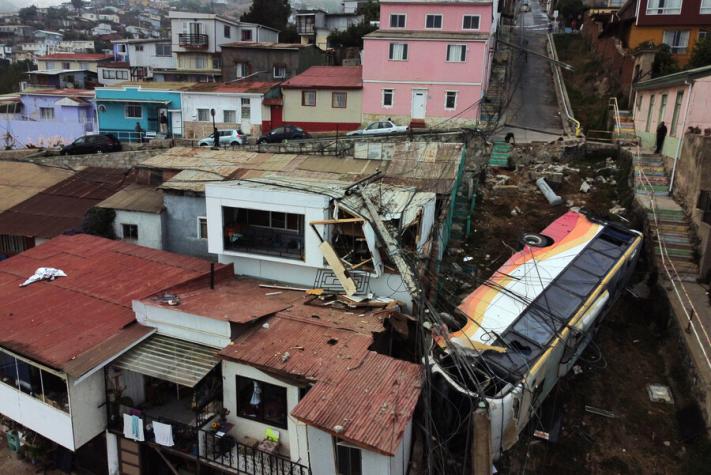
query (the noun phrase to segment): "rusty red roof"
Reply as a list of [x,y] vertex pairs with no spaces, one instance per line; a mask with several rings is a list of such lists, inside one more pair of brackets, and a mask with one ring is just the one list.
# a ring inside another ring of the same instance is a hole
[[290,89],[312,88],[319,89],[360,89],[363,87],[361,66],[312,66],[299,75],[293,77],[281,84],[281,88]]
[[53,95],[73,97],[89,97],[93,98],[95,93],[94,90],[82,89],[40,89],[42,88],[35,89],[29,88],[19,93],[22,95]]
[[109,54],[89,53],[55,53],[43,56],[35,58],[38,60],[65,60],[88,61],[107,61],[113,59],[113,56]]
[[87,168],[22,202],[0,214],[0,234],[31,237],[51,238],[69,230],[76,230],[80,228],[86,212],[93,207],[127,185],[127,170],[103,168]]
[[[88,235],[75,235],[58,237],[6,260],[0,262],[0,346],[36,361],[57,369],[71,368],[77,358],[90,360],[91,351],[101,351],[102,346],[116,338],[132,325],[136,325],[131,302],[176,284],[209,272],[209,265],[207,261]],[[18,286],[40,267],[54,267],[62,270],[68,275],[52,281],[37,282],[25,287]],[[129,332],[139,338],[143,332]],[[80,369],[87,369],[83,363]]]
[[293,410],[291,415],[303,422],[329,433],[338,438],[358,446],[391,456],[395,455],[414,412],[421,391],[422,371],[418,365],[369,351],[363,358],[333,381],[323,380],[314,385]]

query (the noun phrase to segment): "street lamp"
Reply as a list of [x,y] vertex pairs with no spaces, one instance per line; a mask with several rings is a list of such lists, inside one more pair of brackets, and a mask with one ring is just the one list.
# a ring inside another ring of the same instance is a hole
[[213,129],[213,149],[219,149],[219,135],[215,122],[215,109],[211,107],[210,112],[210,113],[212,117]]

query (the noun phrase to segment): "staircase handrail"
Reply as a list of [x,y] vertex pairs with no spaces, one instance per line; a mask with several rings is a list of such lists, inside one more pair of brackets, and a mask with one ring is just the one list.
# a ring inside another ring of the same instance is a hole
[[619,107],[617,99],[615,96],[609,98],[608,104],[608,108],[612,108],[616,127],[619,133],[621,131],[621,123]]

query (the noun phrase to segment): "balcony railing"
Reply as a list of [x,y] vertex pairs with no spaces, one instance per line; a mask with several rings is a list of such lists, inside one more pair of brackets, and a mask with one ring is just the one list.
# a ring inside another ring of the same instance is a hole
[[314,24],[297,24],[297,34],[300,35],[311,35],[315,34],[315,28]]
[[209,45],[209,39],[208,35],[204,34],[179,34],[179,46],[184,48],[195,49],[207,49]]
[[227,434],[220,436],[213,432],[204,430],[200,430],[198,435],[199,439],[199,453],[200,459],[249,475],[310,475],[311,471],[308,467],[292,461],[283,456],[266,452],[250,446],[239,443],[234,438]]

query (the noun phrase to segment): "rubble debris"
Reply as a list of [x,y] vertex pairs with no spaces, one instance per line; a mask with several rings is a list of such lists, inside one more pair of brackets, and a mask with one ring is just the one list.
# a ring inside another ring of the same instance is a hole
[[617,215],[623,214],[626,212],[626,208],[622,207],[618,205],[616,205],[614,206],[608,210],[610,214]]
[[290,356],[290,353],[288,352],[284,352],[281,356],[281,360],[284,364],[285,363],[289,360]]
[[609,418],[615,418],[617,417],[613,412],[587,405],[585,405],[585,411],[592,414],[598,415]]
[[649,384],[647,387],[649,398],[652,402],[662,402],[670,404],[673,404],[673,397],[670,388],[667,386],[659,384]]
[[535,430],[533,434],[535,438],[536,437],[543,440],[549,441],[550,439],[550,434],[547,432],[540,430]]
[[21,284],[20,283],[20,287],[24,287],[38,281],[45,280],[53,281],[58,277],[65,277],[68,275],[61,270],[53,268],[45,267],[41,267],[36,270],[34,274]]
[[548,201],[551,206],[557,206],[563,204],[564,200],[553,191],[548,184],[544,178],[539,178],[536,182],[536,184]]
[[572,369],[573,369],[574,374],[577,375],[581,374],[583,371],[580,365],[574,365]]
[[588,181],[583,181],[579,189],[580,192],[587,193],[592,189],[592,187]]

